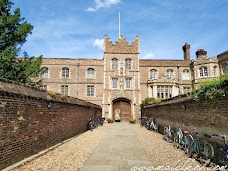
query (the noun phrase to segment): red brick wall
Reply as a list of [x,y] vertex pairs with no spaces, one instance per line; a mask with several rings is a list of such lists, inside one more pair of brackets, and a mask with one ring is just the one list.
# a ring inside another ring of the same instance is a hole
[[[87,130],[87,125],[89,117],[96,117],[101,116],[101,109],[99,106],[80,100],[55,94],[55,95],[44,92],[34,90],[18,85],[14,85],[0,82],[0,170],[25,158],[74,136]],[[52,106],[48,109],[47,104],[50,99]],[[20,118],[24,119],[20,124]]]
[[[217,133],[228,134],[228,98],[224,96],[224,98],[212,100],[207,100],[195,101],[188,99],[184,100],[182,99],[178,99],[174,101],[169,101],[163,102],[158,105],[153,105],[146,107],[142,109],[142,114],[149,117],[150,116],[154,117],[158,120],[162,120],[171,124],[175,126],[183,125],[185,127],[193,128],[193,127],[213,133]],[[182,105],[186,105],[186,109],[182,109]]]
[[[208,100],[194,101],[187,98],[185,99],[177,99],[160,103],[159,105],[152,105],[141,109],[142,115],[149,117],[154,117],[156,121],[159,125],[159,132],[162,133],[165,125],[170,125],[172,130],[177,130],[180,125],[182,130],[189,130],[194,137],[196,135],[192,131],[193,127],[198,133],[202,140],[204,131],[211,135],[216,134],[224,134],[228,135],[228,97],[224,97],[224,98],[212,100]],[[213,137],[210,141],[215,149],[216,149],[223,144],[222,138],[217,137]],[[186,109],[183,108],[183,105],[185,105]]]

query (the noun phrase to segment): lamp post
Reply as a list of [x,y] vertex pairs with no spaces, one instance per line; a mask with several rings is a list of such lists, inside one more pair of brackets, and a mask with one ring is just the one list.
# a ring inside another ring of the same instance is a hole
[[77,63],[78,72],[77,81],[77,85],[76,96],[78,99],[78,90],[79,76],[79,71],[80,63]]
[[180,83],[179,70],[180,67],[178,63],[177,67],[178,73],[178,84],[179,94],[180,96]]

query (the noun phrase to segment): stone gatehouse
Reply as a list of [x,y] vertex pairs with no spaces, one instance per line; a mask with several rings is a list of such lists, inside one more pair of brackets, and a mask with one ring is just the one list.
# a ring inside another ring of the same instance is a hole
[[207,53],[204,49],[199,49],[196,53],[197,57],[196,61],[190,60],[190,45],[186,42],[183,47],[183,60],[167,60],[145,59],[139,59],[140,55],[140,37],[137,35],[132,43],[128,43],[126,39],[121,35],[114,44],[107,36],[104,36],[104,54],[103,59],[53,58],[44,58],[42,66],[45,70],[42,76],[43,80],[43,88],[49,91],[53,91],[67,95],[76,97],[102,106],[102,116],[112,118],[115,120],[128,120],[131,118],[138,118],[140,115],[140,105],[142,100],[149,97],[165,99],[190,92],[192,88],[197,88],[203,81],[217,77],[228,72],[228,50],[216,56],[208,58]]

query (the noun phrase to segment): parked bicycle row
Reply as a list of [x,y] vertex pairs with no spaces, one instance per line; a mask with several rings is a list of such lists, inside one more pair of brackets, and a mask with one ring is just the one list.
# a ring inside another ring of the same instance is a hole
[[[182,131],[180,126],[176,131],[171,130],[171,129],[170,125],[168,125],[164,127],[164,135],[163,139],[170,142],[173,142],[175,147],[183,149],[188,156],[188,157],[192,157],[200,161],[200,163],[205,165],[206,166],[207,166],[211,163],[212,159],[218,164],[225,166],[227,165],[228,167],[228,136],[226,135],[210,135],[205,132],[203,133],[204,139],[204,141],[200,140],[200,137],[198,131],[197,133],[195,129],[193,129],[191,133],[188,131]],[[213,137],[219,137],[223,138],[224,142],[224,146],[220,148],[215,151],[215,150],[211,143],[209,143],[209,139]],[[192,135],[194,134],[195,136]]]
[[147,129],[153,131],[151,130],[158,132],[159,125],[155,122],[155,118],[149,117],[151,118],[143,117],[141,119],[140,125],[141,123],[141,126],[143,126],[147,128]]
[[90,118],[88,124],[88,129],[91,130],[92,130],[98,127],[99,125],[102,126],[104,122],[104,119],[101,117],[97,118]]

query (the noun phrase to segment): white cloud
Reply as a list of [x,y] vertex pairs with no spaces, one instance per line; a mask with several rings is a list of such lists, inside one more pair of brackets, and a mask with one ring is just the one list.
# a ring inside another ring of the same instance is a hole
[[102,8],[108,8],[113,5],[115,5],[122,2],[120,1],[122,0],[94,0],[95,4],[96,4],[95,7],[95,8],[90,7],[86,9],[86,11],[91,12],[97,11]]
[[148,53],[140,57],[142,59],[150,59],[154,58],[155,55],[154,54],[150,52],[151,53]]
[[93,46],[95,46],[102,50],[104,49],[104,39],[97,39],[93,42]]

